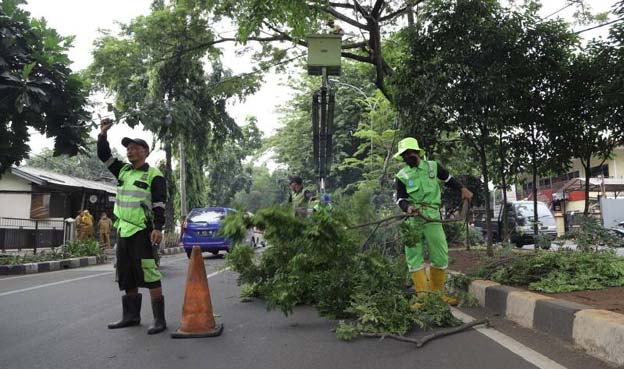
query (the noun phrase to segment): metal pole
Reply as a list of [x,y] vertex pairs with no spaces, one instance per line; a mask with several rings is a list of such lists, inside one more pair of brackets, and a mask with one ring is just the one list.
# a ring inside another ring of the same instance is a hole
[[36,254],[37,252],[37,247],[39,236],[39,221],[37,220],[35,220],[35,236],[33,253]]
[[314,168],[317,173],[320,173],[320,165],[319,142],[319,118],[320,110],[319,95],[319,91],[316,91],[313,96],[312,107],[312,116],[313,138],[313,158],[315,166]]
[[327,122],[327,127],[326,134],[327,134],[325,159],[326,163],[326,168],[327,174],[328,176],[331,170],[333,141],[332,137],[334,129],[333,127],[334,119],[335,98],[335,94],[333,90],[329,89],[328,113]]

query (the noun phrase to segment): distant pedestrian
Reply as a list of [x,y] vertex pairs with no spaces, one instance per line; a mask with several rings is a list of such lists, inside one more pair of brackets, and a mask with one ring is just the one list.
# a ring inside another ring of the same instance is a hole
[[90,239],[94,238],[94,220],[93,216],[89,213],[89,211],[85,209],[82,213],[81,219],[83,230],[83,236],[81,240],[82,241],[86,241]]
[[110,249],[111,247],[110,238],[110,234],[112,226],[112,219],[108,218],[106,213],[102,213],[100,219],[98,223],[98,230],[99,240],[102,247],[106,249]]
[[83,212],[79,210],[75,219],[74,226],[74,239],[78,241],[81,241],[83,236],[82,213]]

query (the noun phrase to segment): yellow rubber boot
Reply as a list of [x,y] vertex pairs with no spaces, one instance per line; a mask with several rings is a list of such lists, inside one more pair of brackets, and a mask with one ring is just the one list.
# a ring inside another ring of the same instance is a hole
[[[415,293],[416,291],[416,296],[421,296],[429,292],[430,290],[425,268],[416,271],[411,273],[411,278],[414,285]],[[420,303],[415,303],[409,307],[413,310],[418,309],[422,304]]]
[[456,306],[458,303],[457,299],[450,297],[446,296],[445,291],[446,270],[432,267],[430,268],[431,290],[434,292],[440,292],[442,296],[443,301],[452,306]]

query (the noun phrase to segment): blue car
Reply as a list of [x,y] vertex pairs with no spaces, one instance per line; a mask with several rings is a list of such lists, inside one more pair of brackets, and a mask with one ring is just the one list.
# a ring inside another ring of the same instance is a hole
[[229,251],[232,245],[231,240],[217,236],[222,220],[231,212],[236,212],[235,209],[220,207],[210,207],[206,208],[195,208],[190,211],[182,227],[182,242],[188,256],[190,257],[193,246],[200,246],[202,252],[209,252],[216,256],[222,250]]

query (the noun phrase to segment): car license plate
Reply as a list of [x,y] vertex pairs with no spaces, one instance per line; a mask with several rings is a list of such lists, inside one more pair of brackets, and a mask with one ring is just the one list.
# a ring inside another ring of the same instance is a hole
[[209,237],[213,235],[212,231],[200,231],[198,232],[200,236],[204,236]]

